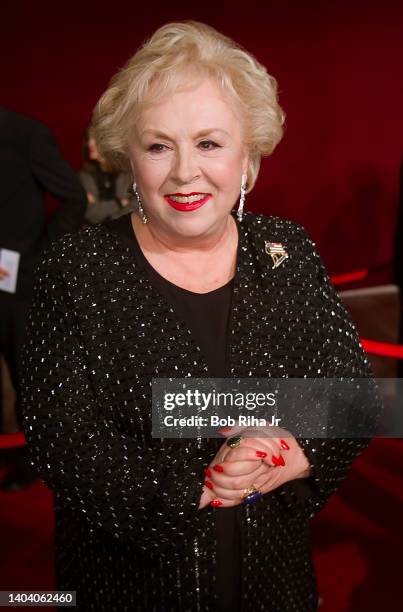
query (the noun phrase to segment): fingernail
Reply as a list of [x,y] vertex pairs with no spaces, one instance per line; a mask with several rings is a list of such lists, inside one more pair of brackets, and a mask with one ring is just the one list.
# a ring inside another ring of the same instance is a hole
[[206,480],[205,479],[204,484],[205,486],[210,489],[213,489],[213,485],[210,481]]
[[212,475],[212,473],[210,469],[206,468],[204,469],[204,473],[207,477],[211,477]]
[[289,450],[290,448],[288,444],[283,440],[280,440],[280,444],[283,450]]
[[221,465],[217,464],[218,465],[213,466],[213,468],[216,472],[223,473],[224,471],[223,467]]
[[256,456],[260,458],[264,458],[267,457],[267,453],[263,451],[256,451]]
[[228,426],[226,426],[221,428],[220,427],[219,433],[225,433],[231,431],[232,428]]
[[284,466],[285,464],[284,458],[280,455],[277,458],[274,454],[272,457],[272,461],[274,465],[279,466]]
[[218,507],[222,505],[222,502],[220,500],[216,499],[209,503],[213,507]]

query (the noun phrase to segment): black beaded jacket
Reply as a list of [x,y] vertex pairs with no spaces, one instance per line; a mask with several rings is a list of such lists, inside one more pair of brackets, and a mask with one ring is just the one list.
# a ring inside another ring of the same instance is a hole
[[[211,612],[217,610],[215,582],[216,544],[214,525],[216,509],[197,510],[207,466],[223,441],[219,440],[163,440],[151,438],[151,377],[209,377],[208,367],[189,330],[164,297],[155,290],[131,251],[107,226],[98,225],[55,242],[47,252],[38,271],[25,351],[24,426],[34,466],[54,493],[56,518],[56,561],[58,589],[77,591],[78,611]],[[231,377],[320,377],[369,376],[368,366],[354,328],[327,277],[313,244],[301,227],[288,220],[247,214],[238,226],[240,237],[229,332]],[[242,526],[242,611],[247,612],[309,612],[317,609],[317,593],[310,552],[308,519],[325,504],[366,442],[352,439],[299,439],[312,467],[312,478],[290,482],[267,495],[255,506],[240,506]],[[277,269],[264,249],[266,240],[283,244],[289,256]]]

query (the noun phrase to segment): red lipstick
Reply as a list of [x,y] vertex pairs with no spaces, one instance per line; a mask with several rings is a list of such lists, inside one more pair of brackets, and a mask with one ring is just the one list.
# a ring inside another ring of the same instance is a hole
[[[178,193],[168,194],[164,196],[164,197],[168,204],[176,210],[183,212],[190,212],[196,210],[201,207],[212,197],[211,194],[207,194],[198,192],[193,192],[188,194]],[[179,202],[171,198],[174,197],[179,197],[183,198],[193,196],[204,196],[202,199],[191,202]]]

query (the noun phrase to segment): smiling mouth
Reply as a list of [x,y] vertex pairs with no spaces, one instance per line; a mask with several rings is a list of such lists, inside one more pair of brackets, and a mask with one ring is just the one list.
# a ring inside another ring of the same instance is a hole
[[173,194],[169,194],[165,197],[167,197],[173,201],[180,203],[191,203],[196,202],[201,200],[210,194],[197,192],[193,192],[189,194],[183,194],[177,193]]
[[178,193],[165,195],[164,197],[167,202],[171,206],[175,209],[180,211],[187,212],[195,210],[199,208],[205,204],[212,196],[208,193],[194,193],[186,194]]

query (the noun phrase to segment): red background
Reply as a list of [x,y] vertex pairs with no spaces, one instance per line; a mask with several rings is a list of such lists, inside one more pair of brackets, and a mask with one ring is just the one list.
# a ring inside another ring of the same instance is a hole
[[206,22],[232,37],[254,54],[279,81],[280,101],[287,114],[286,135],[271,158],[264,160],[257,185],[247,201],[249,208],[255,211],[289,217],[303,223],[317,243],[331,274],[390,261],[397,202],[398,174],[402,150],[402,123],[403,93],[401,84],[403,4],[393,0],[265,1],[249,0],[238,5],[233,1],[206,1],[198,4],[173,0],[168,2],[84,1],[65,4],[41,0],[34,2],[16,1],[1,9],[0,32],[3,59],[1,104],[43,120],[52,128],[66,157],[75,168],[79,168],[82,132],[90,117],[93,106],[112,75],[156,28],[169,21],[191,18]]

